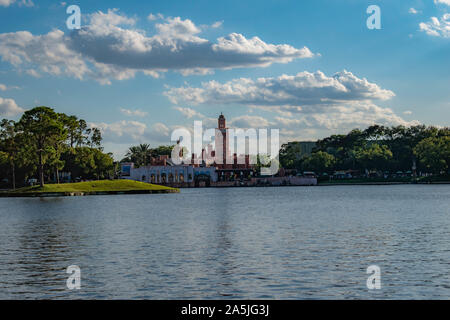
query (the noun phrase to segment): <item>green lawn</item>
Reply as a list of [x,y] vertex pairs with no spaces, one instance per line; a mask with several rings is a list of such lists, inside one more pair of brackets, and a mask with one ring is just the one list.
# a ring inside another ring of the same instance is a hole
[[101,180],[95,181],[74,183],[52,184],[45,184],[44,187],[36,186],[26,187],[17,189],[9,192],[13,193],[19,193],[60,192],[94,192],[117,191],[126,191],[149,190],[178,190],[173,188],[136,181],[130,180]]

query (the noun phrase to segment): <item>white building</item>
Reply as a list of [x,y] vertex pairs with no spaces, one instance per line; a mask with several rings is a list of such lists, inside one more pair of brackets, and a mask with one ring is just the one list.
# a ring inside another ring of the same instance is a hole
[[196,167],[189,165],[168,165],[164,166],[146,166],[135,168],[132,165],[129,169],[129,176],[126,175],[122,178],[157,184],[188,183],[195,182],[196,180],[200,180],[213,182],[217,182],[217,174],[214,167]]

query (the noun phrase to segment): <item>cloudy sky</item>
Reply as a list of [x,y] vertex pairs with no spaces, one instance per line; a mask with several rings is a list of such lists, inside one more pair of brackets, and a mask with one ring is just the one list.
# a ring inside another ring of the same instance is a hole
[[[395,125],[428,124],[450,126],[450,0],[424,0],[386,1],[341,0],[289,1],[285,0],[241,1],[78,1],[0,0],[0,118],[18,119],[23,111],[38,105],[50,106],[61,112],[77,115],[103,131],[106,149],[119,158],[130,145],[145,142],[155,145],[170,144],[170,133],[181,125],[192,129],[194,120],[202,120],[206,129],[215,126],[217,116],[223,111],[230,126],[245,128],[279,128],[281,140],[309,140],[374,124]],[[381,9],[381,30],[369,30],[366,25],[368,5],[377,4]],[[77,4],[81,10],[81,30],[69,30],[66,25],[68,5]]]

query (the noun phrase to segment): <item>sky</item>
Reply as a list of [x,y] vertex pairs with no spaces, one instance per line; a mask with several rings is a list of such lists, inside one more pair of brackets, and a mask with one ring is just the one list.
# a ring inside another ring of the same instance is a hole
[[[218,115],[222,112],[226,117],[229,128],[279,128],[281,142],[296,140],[313,140],[337,133],[345,133],[354,128],[363,129],[372,124],[408,126],[418,124],[450,126],[450,0],[340,0],[185,1],[78,1],[0,0],[0,118],[19,119],[24,110],[43,105],[86,120],[89,124],[102,129],[105,150],[120,159],[129,146],[144,142],[154,146],[171,144],[171,133],[178,127],[193,128],[194,120],[201,120],[205,129],[216,127]],[[71,4],[79,6],[81,13],[81,29],[68,29],[66,22],[70,15],[66,11]],[[366,20],[374,13],[366,13],[370,4],[380,7],[381,29],[368,29]]]

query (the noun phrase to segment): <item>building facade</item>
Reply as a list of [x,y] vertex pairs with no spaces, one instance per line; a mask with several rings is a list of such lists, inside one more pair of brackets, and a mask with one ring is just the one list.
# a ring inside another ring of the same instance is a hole
[[226,119],[222,113],[218,118],[218,125],[215,131],[215,147],[212,151],[212,146],[208,144],[208,150],[203,149],[199,159],[193,153],[190,164],[175,165],[166,155],[151,159],[151,165],[135,168],[133,163],[121,163],[122,178],[157,184],[174,185],[197,185],[201,183],[208,185],[215,182],[248,181],[256,176],[256,171],[254,165],[250,164],[250,159],[249,155],[238,155],[230,152],[230,142],[229,129],[226,125]]
[[130,171],[130,175],[121,177],[123,178],[155,184],[186,186],[194,186],[204,182],[205,185],[209,185],[212,182],[217,182],[217,174],[214,167],[196,167],[188,165],[167,165],[165,166],[144,166],[137,168],[132,168]]

